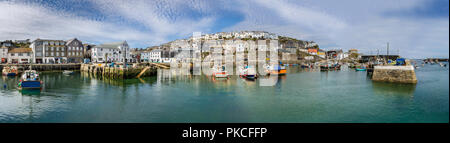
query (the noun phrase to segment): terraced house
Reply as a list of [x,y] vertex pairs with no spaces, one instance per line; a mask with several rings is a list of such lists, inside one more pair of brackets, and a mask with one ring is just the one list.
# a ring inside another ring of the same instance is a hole
[[22,48],[15,48],[11,49],[8,53],[8,63],[20,64],[23,63],[30,63],[31,61],[32,53],[32,49],[30,48],[26,48],[20,47]]
[[35,40],[31,43],[30,48],[31,48],[33,53],[32,58],[34,63],[44,63],[48,64],[59,63],[81,63],[83,59],[84,51],[84,47],[82,43],[82,42],[75,38],[67,41],[61,40],[38,39]]
[[74,39],[68,40],[65,45],[66,45],[67,49],[67,63],[81,63],[83,61],[84,53],[84,47],[82,43],[82,42],[75,38]]
[[31,43],[30,48],[31,48],[33,53],[32,58],[34,63],[45,63],[49,64],[58,63],[66,63],[67,61],[67,56],[66,52],[67,50],[65,44],[66,42],[62,40],[52,40],[40,39],[36,39]]

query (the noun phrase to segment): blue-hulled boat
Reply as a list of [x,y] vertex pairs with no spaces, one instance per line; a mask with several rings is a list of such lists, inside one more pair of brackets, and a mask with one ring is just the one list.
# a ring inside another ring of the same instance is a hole
[[18,70],[16,66],[10,66],[12,67],[6,66],[5,66],[2,71],[2,75],[7,76],[16,76],[18,74]]
[[34,70],[26,70],[22,75],[21,79],[18,84],[19,89],[40,89],[42,84],[42,82],[39,78],[39,74]]
[[242,75],[241,76],[241,77],[252,80],[257,78],[257,76],[256,69],[252,66],[245,66],[244,69],[241,70]]

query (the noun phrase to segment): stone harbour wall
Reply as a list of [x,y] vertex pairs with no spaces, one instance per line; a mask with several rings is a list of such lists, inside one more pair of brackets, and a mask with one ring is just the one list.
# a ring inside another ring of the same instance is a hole
[[21,72],[25,70],[29,70],[30,66],[31,65],[31,66],[33,70],[46,72],[47,71],[57,71],[59,72],[65,70],[80,70],[80,68],[81,64],[71,63],[66,64],[0,64],[0,71],[4,68],[2,67],[10,66],[14,66],[18,67],[19,71]]
[[415,74],[414,68],[411,64],[406,66],[375,66],[373,71],[372,80],[375,81],[393,82],[396,83],[417,83],[416,75]]
[[[99,64],[101,65],[95,64],[82,64],[80,68],[81,71],[84,72],[91,74],[95,77],[104,77],[114,79],[125,79],[136,78],[136,77],[145,67],[139,66],[141,67],[131,67],[127,68],[117,67],[108,67],[104,64]],[[149,66],[151,67],[140,76],[143,77],[156,75],[157,69],[155,66]]]

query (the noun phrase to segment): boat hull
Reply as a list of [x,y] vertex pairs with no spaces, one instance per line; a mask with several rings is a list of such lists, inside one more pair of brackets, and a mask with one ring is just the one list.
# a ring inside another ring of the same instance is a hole
[[357,68],[354,70],[359,71],[366,71],[366,69],[361,69]]
[[41,82],[39,81],[23,81],[20,83],[20,87],[18,88],[25,89],[37,89],[41,88]]
[[282,75],[286,74],[286,69],[283,69],[279,70],[273,70],[269,73],[271,74],[276,75]]
[[69,75],[73,74],[73,72],[63,72],[63,74]]
[[241,77],[248,79],[256,79],[256,75],[244,75]]
[[16,73],[3,73],[4,76],[16,76],[18,74]]
[[217,72],[212,75],[216,78],[227,78],[228,76],[229,75],[225,72]]

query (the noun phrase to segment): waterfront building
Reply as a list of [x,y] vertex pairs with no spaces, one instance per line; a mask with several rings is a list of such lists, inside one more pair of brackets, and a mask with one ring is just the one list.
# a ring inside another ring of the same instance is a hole
[[[84,49],[85,49],[81,41],[80,41],[76,38],[66,41],[65,45],[67,49],[67,63],[80,63],[83,61],[84,53]],[[64,51],[63,52],[60,54],[64,54]],[[63,51],[65,48],[62,48]]]
[[38,38],[31,43],[30,47],[32,50],[32,55],[33,63],[45,63],[49,64],[58,63],[66,63],[67,61],[67,51],[66,42],[62,40],[58,40],[40,39]]
[[326,58],[326,54],[323,50],[319,50],[317,53],[318,56],[322,58]]
[[84,49],[83,53],[84,51],[83,59],[84,57],[84,62],[90,62],[91,60],[91,53],[92,53],[91,51],[93,50],[91,50],[94,46],[95,48],[95,45],[89,44],[83,44]]
[[20,64],[23,63],[29,63],[31,62],[32,54],[32,49],[30,48],[14,48],[10,50],[9,49],[8,56],[8,63]]
[[0,51],[0,55],[1,63],[7,63],[8,59],[8,49],[9,51],[8,47],[4,46],[1,46]]
[[148,51],[144,51],[140,53],[140,62],[149,62],[150,60],[150,52]]
[[318,50],[314,48],[309,48],[308,51],[309,54],[312,55],[317,55]]
[[131,48],[130,53],[131,51],[131,62],[135,63],[140,62],[142,50],[137,48]]
[[91,49],[91,58],[92,62],[126,62],[132,62],[132,59],[130,49],[126,41],[120,41],[122,42],[118,42],[106,43],[96,46]]
[[148,60],[152,62],[162,62],[162,50],[158,49],[154,49],[156,50],[153,50],[149,52],[148,53]]
[[341,60],[345,58],[344,55],[343,51],[340,49],[338,50],[331,50],[327,51],[327,56],[332,59]]

